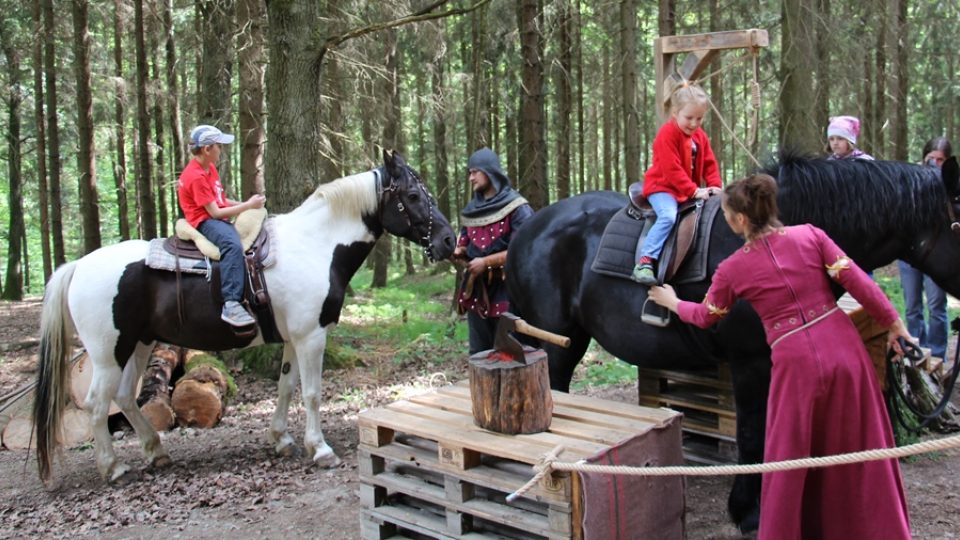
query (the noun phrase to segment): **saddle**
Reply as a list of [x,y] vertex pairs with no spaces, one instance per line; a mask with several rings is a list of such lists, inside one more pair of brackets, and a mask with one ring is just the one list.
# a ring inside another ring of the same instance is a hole
[[[716,215],[720,208],[720,197],[712,197],[706,200],[694,199],[679,205],[677,220],[664,245],[657,269],[658,282],[680,284],[700,281],[706,278],[710,234]],[[642,183],[636,182],[629,187],[630,203],[612,217],[604,231],[597,254],[591,269],[600,274],[627,279],[631,279],[632,270],[638,257],[639,246],[656,219],[655,213],[642,193]]]
[[[272,222],[266,219],[266,210],[259,209],[245,212],[238,217],[236,224],[244,250],[245,272],[244,300],[251,307],[265,342],[283,342],[277,327],[263,271],[274,263],[271,251],[271,236]],[[219,249],[182,218],[175,227],[176,235],[163,239],[158,239],[151,242],[151,252],[146,261],[151,268],[181,272],[206,274],[214,300],[219,303],[223,302],[220,283],[219,260],[220,256]],[[154,242],[159,243],[164,254],[173,259],[173,265],[168,261],[160,262],[163,256],[152,246]],[[180,295],[178,284],[178,300]]]

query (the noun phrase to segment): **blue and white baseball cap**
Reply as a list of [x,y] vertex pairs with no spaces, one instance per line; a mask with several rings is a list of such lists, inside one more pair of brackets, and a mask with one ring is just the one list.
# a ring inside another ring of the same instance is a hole
[[198,125],[192,131],[190,135],[190,148],[194,149],[207,146],[218,143],[223,144],[232,144],[235,138],[234,135],[224,133],[214,126],[206,125]]

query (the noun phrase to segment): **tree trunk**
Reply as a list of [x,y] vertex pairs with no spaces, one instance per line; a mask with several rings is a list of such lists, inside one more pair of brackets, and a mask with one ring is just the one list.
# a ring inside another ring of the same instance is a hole
[[[232,133],[232,78],[234,50],[232,37],[235,32],[234,18],[235,14],[235,0],[199,0],[198,5],[202,22],[202,53],[198,79],[200,91],[197,98],[197,106],[199,123],[213,125],[225,132]],[[233,176],[231,163],[232,145],[223,145],[222,154],[217,166],[225,190],[239,198]]]
[[[385,60],[386,79],[380,95],[390,96],[385,112],[384,130],[382,138],[384,147],[402,151],[403,145],[401,127],[401,103],[399,79],[399,68],[401,61],[398,47],[397,34],[396,30],[387,30],[384,34]],[[392,237],[388,234],[383,234],[378,241],[374,250],[374,273],[371,287],[377,288],[386,286],[392,243]]]
[[613,101],[612,78],[610,67],[611,59],[609,45],[604,41],[603,48],[602,101],[602,116],[603,126],[602,133],[603,137],[602,146],[603,190],[613,190],[613,149],[611,140],[613,132]]
[[577,153],[578,173],[578,194],[587,191],[586,180],[586,133],[584,103],[584,69],[583,48],[582,13],[580,0],[574,1],[574,22],[573,26],[574,34],[574,56],[576,60],[576,82],[577,124],[577,135],[578,149]]
[[474,423],[484,429],[511,435],[520,433],[529,434],[542,432],[549,429],[553,415],[553,401],[549,383],[548,364],[545,351],[539,349],[530,349],[523,363],[512,360],[505,361],[498,358],[499,351],[488,351],[471,356],[468,364],[470,387]]
[[[708,132],[711,147],[721,167],[720,176],[724,178],[723,169],[724,133],[720,119],[713,115],[710,119]],[[717,75],[710,78],[710,87],[709,94],[712,101],[717,105],[718,109],[723,110],[723,76]],[[709,0],[709,32],[716,32],[724,29],[719,7],[719,0]],[[718,71],[722,68],[722,59],[719,55],[713,60],[712,69]]]
[[[128,208],[127,185],[126,139],[125,134],[127,98],[126,93],[126,82],[123,71],[123,36],[126,31],[124,25],[125,17],[123,0],[114,0],[114,75],[116,83],[115,89],[116,95],[114,100],[115,162],[113,170],[118,209],[118,218],[119,232],[121,240],[127,240],[131,239],[129,213]],[[171,88],[171,92],[175,92],[175,88]]]
[[[814,104],[815,121],[821,133],[825,133],[825,129],[829,122],[830,110],[829,100],[831,93],[831,57],[833,40],[831,33],[832,20],[830,0],[816,0],[817,4],[816,33],[815,49],[817,66],[816,73],[816,90]],[[822,135],[819,140],[824,140],[826,135]]]
[[237,0],[237,25],[240,30],[237,47],[240,95],[239,106],[240,180],[239,199],[244,200],[254,193],[265,193],[264,169],[263,165],[265,140],[264,107],[264,78],[266,57],[264,31],[266,20],[265,6],[261,0]]
[[150,117],[148,112],[147,93],[148,66],[145,39],[145,27],[143,7],[144,0],[134,0],[135,8],[135,37],[136,47],[137,95],[138,175],[138,190],[140,222],[140,238],[149,239],[157,237],[157,224],[156,207],[153,195],[153,178],[150,151]]
[[[451,217],[450,190],[448,167],[446,132],[446,117],[447,103],[445,97],[445,59],[443,54],[436,54],[433,60],[433,67],[431,80],[433,101],[432,105],[433,117],[432,128],[435,158],[436,195],[439,209],[444,216]],[[443,35],[441,23],[435,23],[437,40],[441,39]],[[444,47],[437,47],[442,51]]]
[[267,136],[271,150],[265,154],[265,177],[274,179],[270,191],[273,211],[288,212],[300,204],[315,189],[317,178],[322,177],[320,117],[320,68],[323,55],[318,41],[326,32],[319,14],[325,11],[325,1],[290,1],[266,0],[268,22],[267,29],[269,57],[266,73],[267,103],[269,123]]
[[[49,193],[46,157],[46,139],[44,106],[43,55],[44,39],[35,39],[33,43],[33,62],[35,115],[34,119],[36,126],[36,155],[35,162],[38,180],[38,200],[40,224],[40,236],[44,282],[48,281],[53,269],[50,245]],[[33,31],[35,36],[44,36],[41,2],[35,0],[32,4]]]
[[540,29],[542,25],[542,12],[538,0],[520,0],[518,10],[518,22],[520,37],[522,62],[520,147],[519,160],[519,182],[523,194],[534,209],[539,209],[549,204],[549,193],[547,179],[547,159],[546,150],[543,87],[543,39]]
[[[168,106],[171,137],[170,147],[173,152],[173,161],[174,167],[172,173],[174,178],[178,178],[179,174],[186,163],[184,149],[179,84],[176,70],[177,64],[177,58],[173,20],[172,21],[173,0],[164,0],[163,21],[165,33],[165,63],[166,81],[169,94]],[[173,205],[174,211],[178,213],[178,205]]]
[[876,84],[874,94],[875,100],[872,121],[874,151],[873,156],[879,159],[886,159],[887,153],[885,145],[885,136],[883,128],[886,118],[886,55],[887,29],[886,0],[878,0],[876,12],[878,20],[875,65],[875,78]]
[[897,66],[895,101],[896,117],[894,133],[894,152],[893,159],[900,161],[908,161],[909,157],[908,140],[908,128],[909,116],[907,112],[907,104],[909,88],[909,63],[907,43],[909,43],[908,28],[908,0],[897,0],[896,38]]
[[640,181],[639,112],[637,102],[636,32],[637,24],[637,9],[634,0],[622,0],[620,7],[621,32],[620,37],[622,98],[624,124],[625,180],[629,183]]
[[572,87],[570,78],[573,71],[572,46],[572,36],[573,32],[569,0],[559,0],[557,7],[557,21],[559,36],[558,64],[555,71],[557,90],[556,163],[556,179],[557,199],[561,200],[571,195],[571,140],[573,136],[571,132],[572,98]]
[[[167,237],[167,229],[170,222],[168,214],[167,195],[168,186],[167,179],[167,169],[165,161],[165,141],[163,127],[164,122],[162,110],[166,103],[166,96],[157,96],[153,101],[153,107],[152,118],[154,126],[154,138],[156,150],[154,158],[156,175],[156,198],[158,213],[158,232],[161,237]],[[152,58],[152,88],[163,88],[161,81],[160,50],[158,40],[159,32],[154,28],[150,32],[150,49],[153,53]]]
[[58,267],[66,262],[64,244],[62,211],[63,203],[61,177],[61,165],[59,133],[57,88],[56,84],[58,73],[55,42],[56,38],[53,0],[42,0],[44,16],[44,68],[46,83],[45,93],[46,101],[47,145],[47,169],[49,176],[50,200],[49,198],[51,236],[53,249],[53,266]]
[[676,0],[659,0],[659,7],[658,30],[660,36],[670,36],[676,34]]
[[780,139],[783,146],[814,153],[822,139],[819,135],[819,129],[810,113],[810,97],[813,93],[813,87],[810,75],[814,69],[814,36],[807,30],[813,27],[814,0],[784,0],[782,4],[781,75],[782,86],[780,96]]
[[8,117],[7,134],[7,149],[9,224],[6,274],[4,284],[0,298],[7,300],[23,300],[23,291],[22,243],[25,230],[22,195],[21,106],[24,98],[20,72],[21,64],[20,53],[17,46],[13,43],[13,37],[9,29],[5,29],[0,36],[0,41],[7,64],[6,99]]
[[95,151],[91,81],[90,50],[90,38],[88,28],[88,0],[72,0],[72,15],[74,31],[74,64],[76,71],[78,155],[79,190],[84,242],[84,253],[89,253],[101,247],[99,205],[96,178]]

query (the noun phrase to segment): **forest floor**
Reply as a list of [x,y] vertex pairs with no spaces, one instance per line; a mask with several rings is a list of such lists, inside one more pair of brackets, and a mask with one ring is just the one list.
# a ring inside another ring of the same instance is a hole
[[[59,537],[109,539],[132,538],[163,539],[186,538],[312,538],[342,540],[359,538],[360,503],[357,463],[357,414],[363,408],[386,404],[414,392],[464,378],[463,368],[444,368],[411,361],[373,377],[369,366],[325,372],[323,419],[324,435],[344,463],[333,470],[318,469],[304,458],[281,458],[274,455],[266,437],[275,400],[276,382],[236,373],[240,394],[227,411],[220,425],[209,430],[177,429],[161,435],[175,465],[158,471],[144,470],[139,480],[120,487],[104,485],[96,471],[91,445],[65,452],[55,471],[61,485],[49,492],[38,482],[34,460],[23,451],[0,450],[0,538]],[[956,450],[909,460],[902,465],[915,539],[960,538],[960,495],[956,486],[960,473],[960,451]],[[0,396],[35,377],[39,300],[0,303]],[[726,517],[725,502],[732,479],[725,477],[689,477],[686,484],[686,528],[688,539],[732,539],[741,537]],[[636,384],[622,384],[580,391],[601,398],[637,403]],[[136,466],[145,466],[135,435],[127,433],[114,442],[120,458]],[[304,422],[303,409],[295,406],[291,408],[291,433],[302,437]]]

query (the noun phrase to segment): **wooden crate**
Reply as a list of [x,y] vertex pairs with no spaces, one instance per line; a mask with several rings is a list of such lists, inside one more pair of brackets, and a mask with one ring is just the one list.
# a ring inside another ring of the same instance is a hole
[[[594,456],[657,428],[674,427],[679,421],[679,413],[553,392],[554,414],[550,431],[531,435],[503,435],[474,426],[468,385],[460,383],[380,408],[360,412],[358,423],[360,432],[359,461],[361,484],[361,531],[363,539],[406,538],[496,538],[551,539],[582,538],[585,515],[580,474],[556,473],[549,487],[538,485],[513,504],[504,499],[534,475],[532,464],[559,444],[566,448],[560,459],[572,462]],[[678,439],[680,430],[672,429]]]

